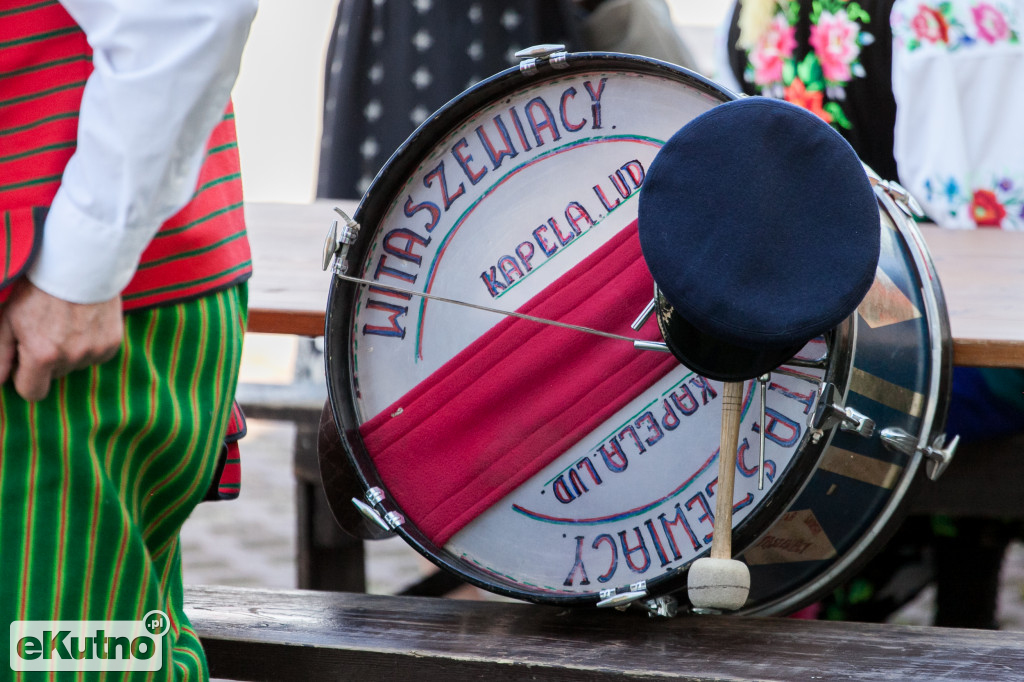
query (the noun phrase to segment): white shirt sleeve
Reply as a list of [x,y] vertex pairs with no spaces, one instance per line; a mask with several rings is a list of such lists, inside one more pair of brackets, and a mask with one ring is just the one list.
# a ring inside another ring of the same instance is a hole
[[59,0],[84,31],[93,50],[93,71],[85,86],[80,112],[76,151],[65,168],[61,184],[48,213],[40,252],[28,275],[34,285],[56,297],[79,303],[94,303],[112,299],[130,282],[142,253],[162,223],[187,203],[195,189],[210,133],[222,116],[239,69],[241,55],[256,8],[256,0]]

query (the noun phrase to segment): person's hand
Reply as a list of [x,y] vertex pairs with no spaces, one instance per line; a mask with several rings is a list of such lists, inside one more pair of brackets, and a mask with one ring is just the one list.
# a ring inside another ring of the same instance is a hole
[[12,377],[15,389],[25,400],[35,402],[47,397],[52,382],[77,369],[104,362],[114,356],[120,347],[123,335],[123,320],[120,297],[96,304],[76,304],[52,296],[24,280],[17,285],[8,302],[0,311],[0,384]]

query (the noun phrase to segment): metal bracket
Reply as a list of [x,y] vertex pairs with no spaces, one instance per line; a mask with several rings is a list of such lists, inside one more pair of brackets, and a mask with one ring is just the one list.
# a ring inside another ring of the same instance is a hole
[[391,532],[392,528],[380,515],[376,510],[358,498],[352,498],[351,502],[361,514],[383,530]]
[[940,434],[935,437],[930,445],[922,446],[918,444],[918,439],[905,431],[894,426],[883,429],[880,437],[884,445],[891,450],[905,454],[909,456],[919,452],[927,459],[926,466],[926,472],[929,479],[933,481],[937,480],[947,468],[954,455],[960,439],[959,435],[955,436],[949,443],[945,444],[946,434]]
[[648,303],[639,315],[630,326],[635,331],[639,331],[654,313],[656,311],[657,299],[655,298]]
[[334,261],[334,273],[344,275],[348,273],[347,257],[350,246],[357,239],[361,226],[341,209],[335,206],[334,211],[339,214],[345,223],[340,229],[338,221],[332,222],[325,240],[322,257],[322,268],[325,272],[330,266],[333,258]]
[[636,603],[647,611],[649,616],[671,618],[676,616],[678,612],[678,602],[674,597],[668,596],[665,596],[652,599],[642,600]]
[[854,409],[843,405],[837,399],[837,390],[834,384],[826,383],[821,385],[813,411],[810,415],[808,425],[812,432],[812,439],[817,443],[825,431],[838,425],[840,430],[855,433],[865,438],[870,438],[875,432],[875,421]]
[[645,350],[663,352],[670,352],[670,351],[666,343],[654,341],[634,340],[633,345],[636,350]]
[[871,184],[885,192],[903,212],[912,218],[925,218],[925,212],[919,203],[908,190],[895,180],[884,180],[875,171],[864,165],[866,173]]
[[[386,494],[382,488],[374,486],[368,489],[365,494],[366,502],[353,497],[351,501],[358,511],[375,524],[384,530],[390,532],[405,523],[405,517],[398,511],[385,511],[383,502],[386,498]],[[379,507],[379,510],[374,507]]]
[[560,44],[542,44],[526,48],[515,53],[515,57],[519,62],[520,72],[524,75],[531,75],[535,73],[542,62],[546,62],[556,69],[563,69],[568,67],[567,59],[568,55],[565,46]]
[[616,589],[603,590],[598,594],[603,598],[595,605],[599,608],[611,608],[624,609],[631,604],[648,596],[646,585],[646,581],[640,581],[630,585],[627,589],[620,590]]

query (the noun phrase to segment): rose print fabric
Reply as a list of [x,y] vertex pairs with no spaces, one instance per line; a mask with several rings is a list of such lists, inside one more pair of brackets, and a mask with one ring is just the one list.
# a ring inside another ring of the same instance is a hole
[[846,129],[853,127],[843,108],[846,98],[845,88],[852,79],[865,76],[865,71],[859,60],[861,45],[873,43],[873,36],[862,28],[856,19],[870,19],[857,2],[846,3],[841,0],[826,0],[814,3],[811,8],[808,43],[812,49],[801,54],[797,49],[796,33],[801,4],[794,1],[782,6],[772,19],[768,29],[753,46],[749,54],[749,65],[744,74],[745,79],[773,95],[803,106],[815,113],[825,121]]
[[815,113],[846,137],[863,161],[887,179],[898,179],[921,202],[930,220],[949,228],[993,227],[1024,230],[1024,0],[743,0],[737,3],[726,40],[727,68],[722,70],[723,82],[747,93],[786,99]]
[[890,33],[887,20],[893,0],[744,0],[737,5],[726,41],[728,66],[718,76],[723,82],[746,93],[783,99],[808,109],[830,124],[851,143],[863,161],[885,178],[896,178],[892,132],[896,112],[890,84],[891,64]]
[[889,17],[893,36],[893,86],[897,107],[894,140],[901,181],[923,205],[929,217],[944,227],[967,229],[976,227],[1024,230],[1024,21],[1024,0],[991,0],[959,2],[929,2],[897,0]]

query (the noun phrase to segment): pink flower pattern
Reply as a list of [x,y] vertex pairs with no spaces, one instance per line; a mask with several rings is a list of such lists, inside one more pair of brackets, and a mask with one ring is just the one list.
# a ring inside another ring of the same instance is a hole
[[781,81],[784,60],[791,57],[797,44],[795,38],[795,28],[788,23],[783,15],[777,14],[773,19],[768,29],[760,39],[756,48],[750,55],[750,61],[754,68],[754,84],[763,85]]
[[986,0],[972,4],[968,3],[930,2],[923,0],[918,2],[914,14],[894,11],[890,18],[894,49],[904,50],[910,52],[925,48],[952,51],[975,48],[980,45],[1019,44],[1019,22],[1022,18],[1013,16],[1014,6],[1006,0]]
[[994,44],[1008,39],[1010,32],[1007,22],[1002,13],[989,3],[982,3],[972,8],[972,15],[980,37],[989,43]]
[[[862,46],[873,43],[873,35],[861,29],[872,19],[856,0],[790,0],[784,4],[775,3],[775,16],[748,54],[744,78],[763,94],[798,102],[838,128],[850,129],[852,125],[844,111],[845,88],[850,81],[865,76],[865,71],[859,60]],[[809,51],[800,57],[796,37],[796,25],[800,20],[802,3],[810,16]]]
[[809,41],[818,57],[826,80],[844,83],[850,81],[852,77],[850,65],[856,60],[860,53],[858,39],[860,35],[860,26],[855,22],[850,20],[845,11],[841,10],[835,14],[826,11],[822,12],[817,24],[811,26]]

